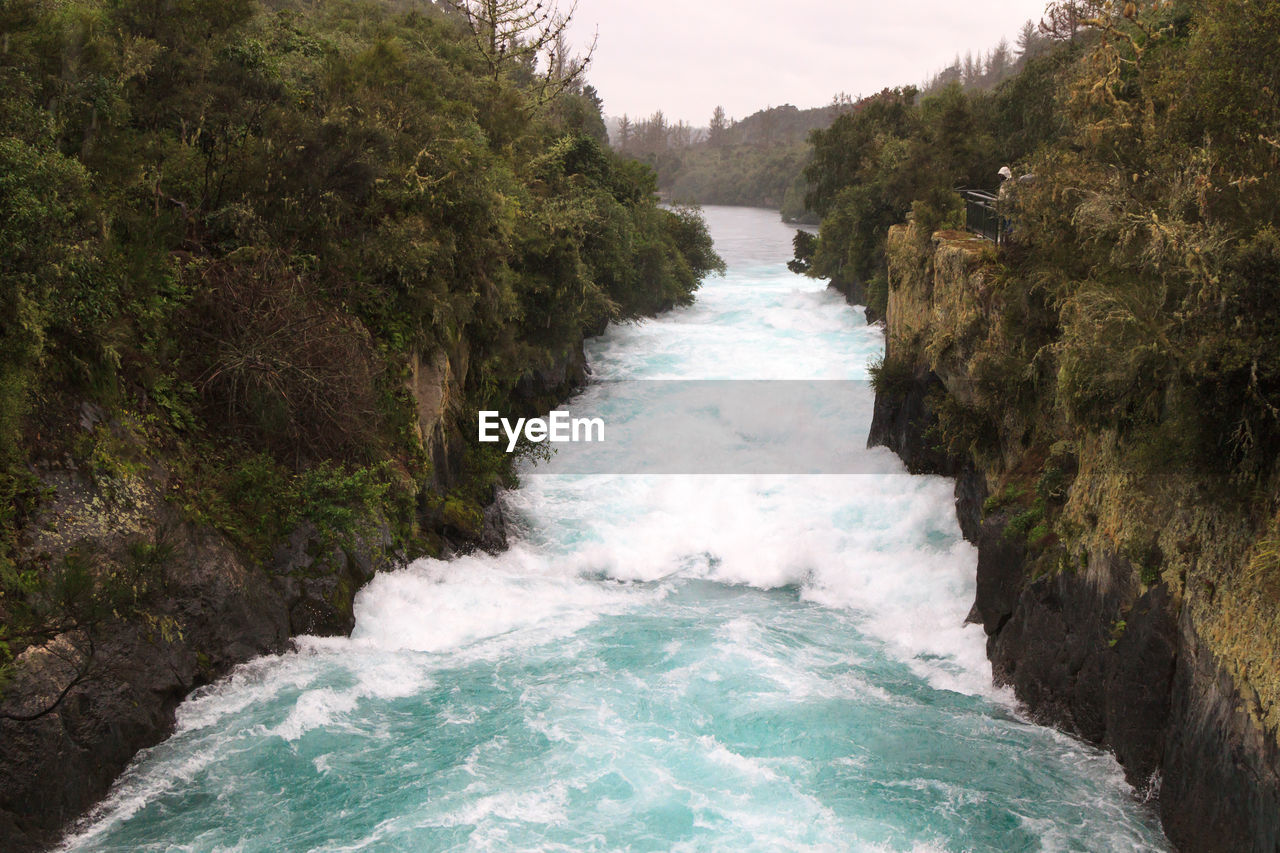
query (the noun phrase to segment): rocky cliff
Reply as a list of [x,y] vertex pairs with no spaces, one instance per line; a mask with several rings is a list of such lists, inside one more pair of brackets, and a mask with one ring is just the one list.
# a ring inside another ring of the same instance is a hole
[[[1020,336],[1036,314],[989,244],[956,231],[925,235],[901,225],[890,232],[886,358],[876,376],[877,398],[870,443],[895,449],[911,470],[955,476],[957,514],[965,536],[978,546],[977,595],[970,618],[984,627],[995,679],[1012,686],[1029,715],[1115,752],[1139,798],[1157,802],[1169,840],[1181,851],[1280,851],[1280,753],[1277,749],[1279,647],[1275,623],[1274,524],[1258,495],[1238,495],[1210,477],[1126,452],[1123,436],[1079,428],[1054,403],[1053,348],[1016,359]],[[1007,370],[1022,370],[1018,384],[1005,382]]]
[[[369,508],[355,537],[337,537],[307,521],[254,554],[213,523],[195,518],[184,502],[184,474],[145,440],[145,433],[86,404],[62,425],[89,450],[109,441],[118,463],[106,470],[78,454],[39,463],[36,473],[47,496],[23,530],[22,555],[65,574],[80,566],[97,576],[107,572],[129,591],[110,618],[84,615],[44,643],[23,650],[0,696],[0,848],[15,853],[46,847],[106,792],[137,751],[160,742],[173,729],[175,708],[191,690],[218,678],[252,657],[283,652],[296,635],[344,636],[354,627],[353,596],[378,571],[392,568],[414,555],[394,547],[393,526],[407,523],[392,500]],[[474,417],[464,397],[470,356],[464,340],[454,348],[411,359],[406,384],[416,406],[415,434],[430,463],[431,481],[413,503],[409,523],[422,530],[418,541],[431,552],[506,545],[496,507],[459,509],[444,499],[465,477],[466,429]],[[514,403],[534,409],[551,405],[585,380],[586,364],[580,338],[544,369],[529,373],[517,390]]]

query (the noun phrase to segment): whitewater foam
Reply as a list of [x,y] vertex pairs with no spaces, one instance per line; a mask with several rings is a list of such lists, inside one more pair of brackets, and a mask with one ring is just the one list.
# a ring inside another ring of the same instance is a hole
[[[509,552],[420,561],[377,577],[356,596],[356,628],[350,638],[301,638],[291,654],[252,661],[181,705],[175,737],[140,756],[68,850],[379,849],[574,850],[582,849],[951,851],[1008,849],[1127,850],[1162,844],[1110,757],[1016,717],[1009,692],[993,688],[981,627],[963,624],[974,593],[975,551],[957,531],[950,481],[908,475],[892,453],[863,449],[870,397],[851,402],[849,441],[830,451],[858,455],[862,476],[637,476],[557,474],[559,456],[500,499],[514,535]],[[884,343],[839,296],[781,269],[792,232],[755,211],[716,210],[712,222],[731,277],[708,283],[696,303],[653,322],[616,326],[587,346],[596,379],[862,379]],[[744,446],[784,442],[805,413],[773,424],[740,405],[714,414],[739,425]],[[625,417],[646,401],[617,394],[602,380],[572,402],[575,415],[601,411]],[[697,432],[666,438],[696,442]]]

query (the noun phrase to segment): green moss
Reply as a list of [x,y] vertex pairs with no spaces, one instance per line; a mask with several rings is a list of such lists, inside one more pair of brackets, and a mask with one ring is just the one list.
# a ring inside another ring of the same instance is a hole
[[1134,529],[1129,532],[1129,538],[1121,548],[1121,552],[1137,569],[1140,582],[1146,586],[1152,586],[1160,582],[1165,560],[1163,553],[1158,543],[1158,534],[1136,524]]
[[1110,631],[1110,637],[1108,645],[1113,648],[1123,636],[1127,628],[1126,620],[1120,619],[1112,623]]
[[215,526],[263,562],[274,545],[306,521],[318,530],[317,552],[324,553],[336,546],[349,546],[370,529],[388,524],[395,540],[393,548],[401,547],[413,534],[414,484],[394,475],[389,462],[366,466],[345,466],[326,461],[301,471],[292,471],[265,454],[246,455],[231,462],[212,452],[202,463],[189,468],[181,478],[184,487],[170,495],[191,522]]
[[339,613],[348,614],[352,612],[353,603],[355,591],[348,577],[340,574],[334,589],[326,601]]
[[928,397],[928,404],[936,416],[936,423],[927,430],[924,437],[939,451],[953,457],[969,456],[980,462],[993,456],[998,448],[998,425],[993,412],[985,406],[966,402],[944,391],[935,391]]
[[866,291],[867,307],[870,311],[873,319],[885,317],[887,312],[889,284],[887,273],[878,269],[866,284]]
[[1077,473],[1078,466],[1073,443],[1060,441],[1053,445],[1036,485],[1036,494],[1048,504],[1059,505],[1065,502],[1068,491]]
[[1010,541],[1019,539],[1024,540],[1033,545],[1038,544],[1033,535],[1040,535],[1042,539],[1048,537],[1048,529],[1045,523],[1045,505],[1042,498],[1036,498],[1032,505],[1025,510],[1013,516],[1004,530],[1003,536]]
[[1050,540],[1053,534],[1051,529],[1046,521],[1042,520],[1033,527],[1026,534],[1027,542],[1034,547],[1039,548],[1043,548]]
[[99,485],[141,477],[146,471],[145,455],[150,444],[143,420],[131,413],[120,412],[114,420],[99,422],[92,430],[79,433],[73,443],[73,453],[80,462],[86,466],[95,480]]
[[1020,483],[1011,482],[1006,484],[997,492],[986,499],[983,505],[983,516],[990,515],[1005,507],[1021,502],[1026,494],[1025,489]]
[[481,506],[473,501],[457,496],[450,496],[444,500],[442,508],[442,516],[446,524],[452,527],[469,537],[478,537],[481,533],[483,521],[483,512]]

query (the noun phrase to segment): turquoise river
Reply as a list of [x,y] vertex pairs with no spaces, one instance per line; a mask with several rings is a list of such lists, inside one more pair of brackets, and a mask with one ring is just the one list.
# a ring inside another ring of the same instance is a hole
[[[301,638],[289,654],[252,661],[182,704],[173,737],[140,754],[106,800],[64,845],[75,851],[801,851],[1124,851],[1168,849],[1152,812],[1134,798],[1112,757],[1021,717],[1010,693],[992,686],[981,627],[963,625],[974,595],[975,550],[959,536],[949,480],[909,476],[889,451],[864,449],[873,398],[862,379],[883,346],[882,332],[836,294],[785,269],[793,231],[767,211],[710,207],[706,216],[729,274],[706,282],[695,304],[643,323],[616,326],[587,345],[594,383],[567,408],[621,425],[656,402],[640,390],[679,386],[614,380],[832,380],[843,437],[824,452],[854,463],[846,474],[566,474],[575,444],[522,477],[523,486],[501,497],[513,541],[507,553],[418,562],[378,577],[356,598],[357,626],[350,639]],[[660,402],[673,432],[649,438],[695,448],[703,425],[695,393]],[[790,441],[785,419],[812,420],[793,405],[774,429],[762,422],[743,441],[760,449]]]

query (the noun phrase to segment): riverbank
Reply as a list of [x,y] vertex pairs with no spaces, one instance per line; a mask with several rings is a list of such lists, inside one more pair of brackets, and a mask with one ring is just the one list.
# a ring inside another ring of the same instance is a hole
[[965,536],[978,547],[977,593],[970,619],[983,625],[996,682],[1012,686],[1031,716],[1113,751],[1140,799],[1158,802],[1166,834],[1184,852],[1236,850],[1271,853],[1280,840],[1280,753],[1276,746],[1274,689],[1277,655],[1267,613],[1250,593],[1253,563],[1267,542],[1267,524],[1210,480],[1174,468],[1135,469],[1106,431],[1046,442],[1055,429],[1035,420],[1046,415],[1033,401],[1006,402],[996,417],[983,418],[993,362],[1012,313],[1022,310],[988,243],[958,232],[939,232],[928,239],[907,225],[890,231],[886,356],[879,373],[871,444],[893,449],[912,471],[956,477],[956,513]]
[[[581,78],[581,63],[549,89],[510,54],[487,67],[462,4],[240,2],[192,4],[180,16],[146,5],[78,0],[24,3],[6,5],[0,100],[0,849],[28,850],[46,845],[104,793],[136,752],[165,738],[182,698],[256,656],[280,653],[299,635],[343,636],[353,628],[355,595],[373,576],[421,556],[502,545],[502,526],[490,503],[511,478],[507,454],[474,446],[476,410],[539,415],[584,377],[583,339],[608,325],[688,303],[703,278],[720,266],[698,212],[659,206],[654,173],[608,149],[599,96]],[[566,26],[543,1],[537,30],[546,45]]]
[[[434,475],[420,494],[382,490],[355,502],[354,486],[338,477],[328,484],[330,512],[352,512],[348,527],[359,531],[338,535],[321,521],[303,520],[261,553],[210,521],[201,522],[185,505],[182,460],[147,443],[147,435],[85,403],[80,421],[66,423],[68,432],[111,439],[116,457],[138,462],[107,477],[88,460],[71,457],[37,467],[37,475],[50,496],[24,527],[23,554],[51,565],[100,572],[105,565],[130,584],[132,610],[97,615],[94,622],[69,626],[48,643],[30,646],[19,654],[0,698],[0,848],[16,853],[46,848],[104,795],[137,752],[160,742],[174,730],[176,709],[193,690],[217,681],[251,658],[284,653],[298,636],[346,637],[355,625],[354,597],[376,574],[402,566],[422,553],[455,554],[477,549],[499,550],[507,546],[501,515],[493,503],[494,485],[487,484],[488,501],[471,498],[464,411],[460,411],[466,359],[457,352],[415,362],[408,385],[418,415],[415,429]],[[551,367],[528,375],[514,399],[522,410],[537,411],[567,397],[586,380],[586,365],[581,338]],[[287,517],[296,508],[264,503],[260,512]]]

